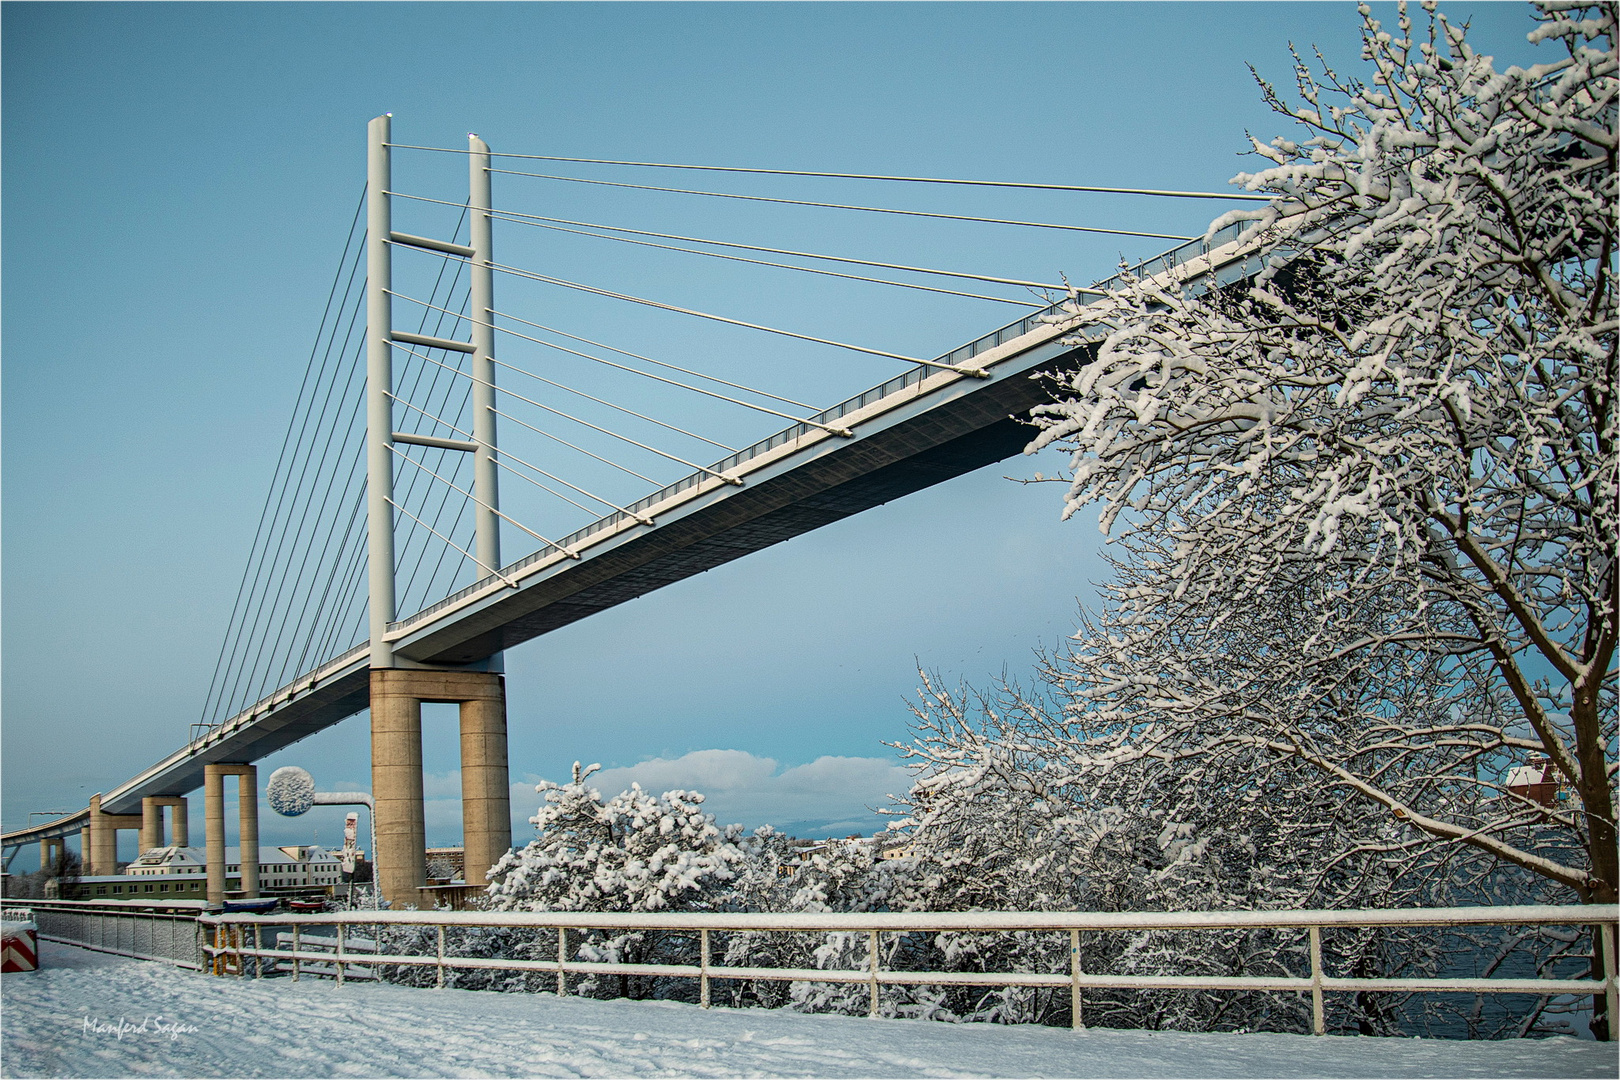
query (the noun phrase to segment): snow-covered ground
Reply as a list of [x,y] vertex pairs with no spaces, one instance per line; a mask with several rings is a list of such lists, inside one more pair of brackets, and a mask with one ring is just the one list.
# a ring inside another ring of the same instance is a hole
[[1615,1077],[1615,1047],[1570,1039],[1484,1043],[1265,1035],[1206,1035],[941,1024],[628,1002],[349,983],[340,988],[326,980],[225,980],[42,942],[42,971],[0,979],[0,1070],[5,1077],[158,1076],[203,1077],[449,1076],[1184,1077]]

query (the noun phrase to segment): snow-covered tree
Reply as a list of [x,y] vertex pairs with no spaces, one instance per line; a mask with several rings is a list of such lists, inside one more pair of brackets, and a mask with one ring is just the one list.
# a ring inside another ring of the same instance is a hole
[[[1560,55],[1528,69],[1499,70],[1431,7],[1427,40],[1415,35],[1404,6],[1393,35],[1362,9],[1366,83],[1296,61],[1299,105],[1261,84],[1274,108],[1304,127],[1303,137],[1253,144],[1270,166],[1238,179],[1273,201],[1211,223],[1256,222],[1242,242],[1262,273],[1232,288],[1205,289],[1190,266],[1126,284],[1098,303],[1073,304],[1069,316],[1103,339],[1089,365],[1056,378],[1036,443],[1072,452],[1065,515],[1097,503],[1114,541],[1116,575],[1066,651],[1042,663],[1042,693],[1007,685],[983,702],[926,686],[912,755],[927,766],[919,788],[934,812],[1067,806],[1072,850],[1085,852],[1084,907],[1369,906],[1566,897],[1615,900],[1616,356],[1614,257],[1616,59],[1611,6],[1547,3],[1531,40]],[[1104,958],[1111,970],[1263,973],[1292,960],[1277,943],[1145,934]],[[1418,973],[1442,960],[1430,946],[1384,931],[1325,942],[1338,970]],[[1355,1001],[1340,1027],[1389,1031],[1388,1002]],[[1252,997],[1239,1024],[1289,1025],[1288,1012]],[[1516,766],[1541,776],[1543,758],[1555,798],[1509,782]],[[1571,950],[1547,934],[1537,963],[1560,964]]]
[[[536,788],[545,799],[534,819],[539,836],[523,848],[508,853],[489,872],[491,883],[485,904],[489,910],[653,912],[712,909],[744,858],[740,826],[716,827],[713,817],[702,811],[703,795],[678,789],[654,796],[636,786],[605,801],[586,781],[600,767],[575,764],[569,784],[544,781]],[[589,934],[569,948],[582,959],[600,962],[692,962],[695,946],[690,934],[639,931],[615,934]],[[637,996],[658,991],[626,976],[617,978],[617,996]],[[578,988],[583,994],[598,991],[598,979],[586,978]]]
[[[1286,758],[1343,797],[1378,809],[1353,826],[1352,849],[1403,862],[1469,849],[1539,876],[1585,901],[1615,902],[1620,876],[1615,834],[1617,565],[1615,218],[1616,72],[1613,6],[1547,0],[1530,40],[1555,55],[1532,67],[1500,70],[1429,4],[1428,33],[1415,33],[1404,5],[1392,34],[1362,7],[1365,82],[1296,60],[1297,105],[1262,84],[1270,103],[1304,133],[1253,145],[1269,167],[1237,179],[1272,202],[1216,221],[1256,220],[1246,243],[1268,268],[1238,288],[1199,291],[1181,271],[1131,282],[1077,317],[1106,334],[1093,363],[1061,379],[1035,444],[1072,451],[1066,514],[1100,503],[1104,529],[1123,526],[1121,575],[1052,674],[1068,689],[1068,742],[1085,744],[1082,769],[1107,770],[1129,759],[1183,775],[1207,771],[1223,798],[1243,798]],[[1542,764],[1562,796],[1549,805],[1507,785],[1510,768]]]
[[491,910],[576,911],[645,911],[684,910],[700,907],[721,883],[729,881],[744,855],[738,845],[741,829],[733,825],[722,831],[702,809],[703,795],[678,789],[655,797],[636,785],[604,802],[599,791],[585,783],[599,765],[582,769],[576,762],[572,779],[567,785],[544,781],[537,788],[545,800],[533,822],[537,827],[537,839],[503,857],[489,873]]

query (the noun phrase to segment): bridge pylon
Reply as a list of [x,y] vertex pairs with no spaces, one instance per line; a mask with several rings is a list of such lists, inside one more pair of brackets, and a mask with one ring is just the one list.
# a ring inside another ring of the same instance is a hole
[[[468,354],[474,439],[470,445],[438,439],[428,445],[471,453],[474,457],[475,561],[480,578],[496,574],[501,566],[496,449],[490,150],[482,138],[469,134],[469,246],[394,232],[391,209],[391,113],[373,119],[368,126],[367,237],[367,509],[373,795],[377,851],[373,853],[374,877],[383,896],[395,908],[424,903],[419,890],[426,885],[425,813],[422,776],[421,704],[425,701],[460,705],[465,880],[472,885],[511,847],[504,682],[500,652],[466,669],[434,667],[396,657],[389,639],[390,624],[396,619],[394,444],[418,442],[419,438],[394,431],[393,354],[398,342]],[[395,333],[392,323],[392,256],[399,245],[466,259],[470,273],[470,342]]]

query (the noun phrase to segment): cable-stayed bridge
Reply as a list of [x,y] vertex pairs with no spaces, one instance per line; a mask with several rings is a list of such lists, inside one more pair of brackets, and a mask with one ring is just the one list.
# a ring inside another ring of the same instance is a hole
[[[78,830],[88,873],[113,873],[118,829],[140,829],[142,850],[163,844],[167,806],[176,843],[186,842],[185,794],[205,787],[211,900],[225,898],[223,783],[229,774],[256,792],[254,761],[370,707],[379,882],[392,903],[412,903],[424,882],[420,702],[461,704],[464,834],[469,882],[509,847],[503,650],[728,561],[1020,452],[1032,431],[1021,419],[1046,393],[1034,374],[1083,364],[1093,346],[1074,318],[1086,295],[1108,291],[1110,280],[1084,288],[617,227],[500,209],[491,204],[491,178],[511,162],[572,160],[492,152],[474,135],[466,150],[393,144],[387,116],[371,124],[366,194],[357,210],[202,716],[178,750],[73,814],[3,837],[9,855],[28,842],[50,846]],[[1025,315],[939,357],[909,357],[568,280],[497,260],[492,238],[495,222],[1021,306]],[[495,278],[524,280],[877,357],[902,372],[827,409],[534,322],[495,305]],[[787,423],[767,437],[737,448],[630,404],[509,362],[504,347],[518,342]],[[1238,281],[1258,269],[1238,240],[1250,222],[1241,221],[1132,267],[1134,275],[1174,274],[1197,287]],[[394,190],[394,151],[465,155],[469,166],[467,199],[452,201]],[[397,230],[393,212],[403,204],[458,212],[447,238]],[[537,493],[574,507],[575,529],[540,529]],[[257,799],[242,798],[242,846],[257,843]],[[1148,196],[1258,199],[1262,196],[1133,190]],[[808,203],[847,211],[953,217],[846,204]],[[965,181],[825,174],[846,178],[951,184]],[[794,203],[688,189],[652,188],[695,195]],[[258,886],[244,863],[239,892],[253,896]],[[1026,227],[1080,228],[991,218],[968,218]],[[521,544],[523,558],[503,559],[503,540]],[[652,460],[680,475],[659,485]],[[654,443],[657,436],[680,439],[681,454]],[[1164,240],[1169,234],[1083,229]],[[1001,296],[1011,288],[1035,292],[1034,299]]]

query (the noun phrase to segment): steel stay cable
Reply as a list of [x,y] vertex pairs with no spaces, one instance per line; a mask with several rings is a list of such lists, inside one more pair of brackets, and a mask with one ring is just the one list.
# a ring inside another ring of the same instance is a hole
[[500,169],[489,169],[495,173],[629,189],[684,194],[749,201],[930,218],[1123,236],[1186,241],[1198,238],[1193,236],[1020,220],[842,204],[817,201],[768,197],[638,184]]
[[[242,576],[224,637],[200,717],[201,722],[207,722],[220,676],[220,670],[233,637],[233,631],[245,588],[254,564],[253,551],[251,550]],[[307,384],[322,337],[326,336],[326,321],[330,313],[332,301],[336,295],[338,282],[342,277],[344,265],[349,261],[349,251],[354,241],[355,232],[365,200],[365,193],[363,189],[351,222],[344,250],[340,258],[329,293],[319,329],[308,360],[304,379]],[[271,490],[267,494],[255,532],[254,549],[258,547],[257,540],[263,529],[273,498],[275,486],[272,482]],[[295,410],[294,416],[290,419],[278,460],[275,475],[279,474],[282,462],[291,443],[292,431],[298,415]]]
[[[300,448],[293,461],[304,458],[292,503],[287,505],[284,498],[279,504],[275,520],[281,521],[281,508],[286,505],[288,517],[276,542],[274,552],[270,553],[268,543],[264,552],[270,556],[269,564],[260,568],[268,571],[264,592],[259,594],[253,626],[245,638],[241,639],[239,651],[233,657],[233,667],[239,660],[242,666],[236,667],[234,680],[228,676],[233,707],[261,697],[268,670],[259,667],[266,647],[270,644],[270,628],[281,611],[281,625],[276,631],[277,648],[290,613],[281,610],[281,603],[292,568],[291,564],[302,543],[301,537],[295,540],[285,565],[280,561],[288,530],[291,526],[291,516],[302,502],[305,522],[313,503],[313,486],[306,488],[303,482],[313,458],[312,448],[304,443],[302,433],[309,430],[310,421],[314,417],[315,404],[312,399],[306,409],[300,433]],[[336,341],[337,324],[334,323],[323,368],[316,385],[317,393],[322,383],[326,384],[317,431],[325,427],[325,420],[341,370],[341,365],[331,365],[332,347]],[[359,309],[359,295],[351,312],[343,346],[337,354],[340,361],[347,350]],[[330,435],[321,452],[321,462],[316,471],[316,479],[323,475],[331,452]],[[353,289],[361,252],[357,249],[356,258],[345,293],[344,307],[348,307],[347,298]],[[255,671],[259,672],[259,692],[252,690]],[[292,485],[291,465],[283,481],[284,485]],[[270,594],[270,580],[275,582],[273,599]],[[251,664],[247,658],[248,651],[255,652]],[[254,640],[258,640],[258,649],[254,650]],[[271,660],[273,665],[275,653],[272,649]],[[310,552],[305,548],[305,560]]]
[[[495,462],[500,465],[508,458],[585,496],[649,525],[653,524],[652,519],[643,517],[613,502],[544,470],[504,448],[492,447]],[[521,478],[587,512],[595,512],[589,507],[584,506],[540,483],[527,475],[506,465],[508,471]],[[429,415],[430,419],[468,440],[476,442],[476,437],[438,417]]]
[[335,595],[341,595],[341,574],[350,557],[357,534],[356,528],[364,502],[364,489],[352,483],[354,476],[351,468],[350,482],[345,488],[352,491],[350,515],[343,526],[341,542],[327,570],[314,617],[309,622],[297,663],[294,667],[295,677],[316,669],[330,657],[316,650],[316,641],[325,637],[334,615],[329,606]]
[[[938,294],[977,299],[1036,309],[1050,306],[1026,301],[905,282],[782,263],[647,241],[564,227],[539,221],[517,219],[508,217],[500,219],[538,228],[664,250],[697,255],[754,265],[785,269],[855,281],[880,284]],[[944,273],[937,271],[917,271],[928,273]],[[717,241],[700,241],[707,243],[722,243]],[[833,258],[820,256],[806,256],[816,258]]]
[[[713,476],[729,484],[740,485],[741,481],[726,477],[712,470],[642,443],[629,437],[601,427],[533,400],[511,390],[483,380],[420,354],[415,354],[430,362],[489,386],[497,391],[612,437],[639,447],[660,456]],[[394,346],[408,352],[413,351],[395,341]],[[514,419],[498,409],[491,408],[498,415]]]
[[505,468],[508,472],[555,497],[562,500],[587,513],[600,517],[600,511],[587,506],[516,469],[497,458],[496,464]]
[[[348,644],[342,649],[337,649],[337,642],[344,640],[342,632],[347,613],[354,608],[361,582],[365,576],[360,569],[366,554],[366,546],[362,542],[356,548],[350,559],[345,577],[346,585],[330,625],[323,638],[322,655],[335,656],[356,644],[354,639],[359,627],[348,635]],[[361,604],[356,622],[364,624],[366,612],[366,606]],[[363,481],[359,492],[364,495],[366,489]]]
[[[589,339],[540,324],[503,312],[494,312],[502,317],[510,320],[555,334],[598,347],[658,366],[717,383],[763,397],[779,401],[802,408],[817,411],[815,406],[741,384],[736,383],[697,371],[651,358]],[[468,322],[485,326],[531,341],[545,345],[550,345],[551,343],[524,335],[500,326],[467,317]],[[436,252],[429,252],[446,259],[459,258]],[[612,363],[595,357],[586,357],[602,363]],[[619,239],[614,237],[601,237],[607,239]],[[703,252],[694,252],[698,254],[712,254]],[[623,370],[636,370],[627,368]],[[743,261],[754,261],[752,260],[739,260]],[[959,294],[963,295],[974,295],[972,294]],[[583,356],[587,354],[575,354]],[[636,372],[640,374],[646,373]]]
[[[736,449],[708,438],[645,415],[625,407],[595,397],[587,393],[521,369],[491,357],[491,362],[529,376],[553,386],[616,410],[701,441],[725,450],[729,453],[735,453]],[[551,344],[508,329],[495,326],[493,328],[524,339],[544,345]],[[389,290],[384,290],[397,297],[428,307],[434,306],[423,301]],[[561,349],[564,347],[553,345],[549,347]],[[647,376],[653,378],[660,378],[656,376]],[[698,391],[704,393],[711,393],[706,391]]]
[[[288,517],[270,565],[271,573],[276,581],[275,594],[267,609],[260,605],[263,616],[256,624],[253,634],[247,639],[247,648],[251,650],[254,637],[258,637],[259,645],[250,666],[246,664],[238,671],[233,694],[239,705],[262,698],[274,675],[276,658],[292,614],[291,607],[301,587],[293,577],[293,561],[303,548],[301,573],[314,549],[313,536],[305,543],[305,525],[314,506],[314,491],[332,456],[332,438],[337,426],[327,426],[326,421],[342,368],[338,365],[331,367],[331,375],[320,408],[320,418],[315,429],[317,435],[324,429],[326,434],[312,483],[306,486],[304,480],[314,459],[313,444],[306,448],[294,499],[288,511]],[[303,505],[292,548],[288,551],[286,564],[280,562],[286,536],[286,529],[292,527],[291,514],[297,512],[300,501]],[[360,310],[360,299],[357,293],[355,305],[351,312],[343,346],[338,354],[339,359],[346,354]],[[337,408],[341,413],[342,405],[355,381],[352,368],[343,395],[337,399]],[[289,580],[293,580],[293,593],[286,609],[281,605]],[[317,511],[317,523],[330,496],[330,480],[322,497],[322,511]],[[273,642],[266,622],[275,623],[279,612],[280,618]],[[358,251],[356,265],[352,271],[347,289],[352,291],[358,268]],[[314,411],[313,402],[305,418],[304,431],[308,430]],[[257,689],[253,688],[254,672],[258,675]],[[245,689],[248,695],[244,701],[240,696]],[[259,636],[259,626],[265,627],[263,635]],[[266,647],[270,650],[267,662],[265,656]],[[334,325],[333,342],[337,332]]]
[[651,358],[515,316],[509,313],[497,312],[501,317],[554,334],[673,370],[805,409],[819,411],[816,406],[757,389]]
[[[309,541],[304,546],[304,555],[295,576],[292,567],[290,554],[287,573],[293,582],[293,589],[274,642],[270,647],[269,660],[270,667],[265,669],[256,697],[261,697],[268,691],[280,685],[288,677],[295,677],[299,672],[286,672],[291,656],[283,658],[279,674],[276,674],[276,659],[280,653],[282,640],[288,628],[307,612],[309,596],[306,592],[304,606],[296,617],[292,609],[304,587],[303,582],[315,549],[314,539],[312,534]],[[338,476],[335,466],[327,478],[319,509],[315,511],[315,522],[313,527],[317,528],[324,517]],[[335,422],[327,431],[322,453],[322,467],[316,472],[316,482],[326,472],[324,463],[331,455],[337,428]],[[352,431],[354,418],[358,413],[364,398],[362,381],[354,398],[349,427]],[[305,523],[309,521],[311,510],[314,506],[314,498],[311,494],[297,529],[300,535],[305,533]],[[325,559],[336,525],[335,519],[328,529],[317,565]],[[349,380],[349,386],[355,386],[355,375],[358,371],[352,369]],[[311,593],[315,582],[311,580],[308,588]],[[322,419],[323,428],[326,413],[323,406]],[[347,388],[343,397],[349,397]],[[294,629],[294,641],[298,632]],[[341,409],[342,398],[337,406]],[[334,377],[333,389],[337,383]]]
[[[597,513],[593,510],[580,502],[575,502],[560,491],[555,491],[552,488],[540,483],[528,473],[521,473],[501,459],[509,457],[516,461],[522,461],[522,463],[543,476],[550,476],[560,484],[565,484],[581,494],[591,499],[595,499],[617,510],[624,510],[624,507],[619,507],[619,505],[613,504],[607,500],[592,494],[581,487],[576,487],[563,479],[557,478],[547,471],[532,465],[528,465],[528,461],[524,461],[514,453],[510,453],[509,450],[502,450],[497,447],[493,447],[496,452],[496,457],[492,458],[496,464],[513,474],[519,479],[524,479],[529,483],[550,495],[556,495],[557,499],[561,499],[586,513]],[[476,436],[472,436],[458,427],[448,421],[437,416],[429,416],[429,419],[433,419],[434,423],[441,424],[465,439],[476,441]],[[405,405],[405,402],[400,402],[400,405]],[[408,408],[415,408],[415,406],[408,406]],[[399,398],[394,398],[394,400],[399,400]]]
[[[622,232],[640,236],[648,236],[746,250],[910,272],[1030,288],[1067,291],[1068,286],[988,275],[951,271],[849,257],[843,257],[756,245],[663,233],[654,231],[583,222],[505,211],[493,211],[517,223],[568,232],[577,231],[543,223],[552,222],[614,232]],[[836,276],[897,286],[926,289],[927,287],[879,279],[840,274]],[[830,272],[801,267],[731,257],[740,261],[825,274]],[[928,290],[1009,303],[1023,303],[1002,298],[944,290]],[[600,237],[621,240],[628,243],[645,243],[624,238]],[[664,245],[644,244],[653,247],[665,247]],[[1030,304],[1031,308],[1049,306]],[[664,248],[668,250],[690,250],[675,248]],[[726,257],[713,253],[711,257]],[[594,235],[589,233],[578,233],[582,235]]]
[[[289,437],[294,426],[300,428],[294,454],[283,474],[278,462],[281,491],[264,545],[259,552],[258,566],[248,600],[252,614],[244,613],[244,618],[252,624],[240,626],[221,690],[222,696],[217,706],[234,712],[239,705],[246,704],[242,697],[244,692],[251,694],[253,675],[248,665],[248,653],[254,654],[253,664],[257,666],[269,637],[269,626],[274,622],[290,567],[281,564],[291,517],[301,500],[302,477],[307,475],[312,456],[302,437],[315,413],[315,398],[323,384],[328,384],[320,407],[323,420],[340,370],[331,364],[338,323],[333,322],[325,353],[313,389],[305,381],[309,396],[302,411],[302,425],[298,424],[299,410],[295,410],[293,423],[289,425]],[[363,249],[363,245],[357,247],[340,311],[347,307]],[[351,312],[344,346],[338,356],[347,351],[347,343],[360,305],[357,297],[355,309]],[[299,489],[294,491],[292,471],[299,468]],[[328,451],[323,451],[323,462],[316,475],[323,469]],[[290,506],[287,501],[289,490],[294,492]],[[271,582],[275,583],[273,600],[271,596]],[[289,519],[283,522],[283,508]],[[307,399],[301,390],[300,401]],[[302,468],[296,464],[302,458]],[[278,533],[277,522],[282,523]]]
[[[330,597],[333,578],[342,567],[345,554],[353,538],[356,511],[351,510],[350,519],[344,531],[343,539],[336,555],[332,558],[331,569],[327,576],[327,583],[321,594],[314,617],[308,620],[310,624],[309,634],[305,636],[304,648],[299,652],[297,665],[293,665],[293,655],[290,651],[283,662],[281,680],[295,678],[303,672],[309,660],[309,651],[324,623],[328,622],[327,604]],[[318,565],[325,565],[327,557],[331,550],[332,539],[336,536],[340,518],[334,518],[331,523]],[[356,470],[364,449],[363,429],[356,445],[355,454],[351,456],[349,475],[350,484],[356,479]],[[311,580],[303,605],[303,611],[298,617],[301,622],[308,613],[309,605],[315,598],[316,580]],[[356,399],[356,408],[351,413],[349,428],[353,431],[353,423],[364,394]],[[443,268],[434,283],[434,293],[443,279]],[[355,485],[358,499],[363,491],[363,484]],[[341,618],[341,613],[333,613],[336,617]],[[308,553],[306,553],[305,563],[307,568]],[[456,272],[457,279],[460,273],[459,267]],[[351,320],[351,336],[353,327],[353,320]],[[425,328],[426,316],[422,321]],[[461,222],[456,227],[459,232]],[[276,654],[272,653],[272,663]],[[452,281],[452,290],[456,282]],[[327,485],[330,491],[331,482]],[[289,665],[293,669],[288,672]],[[333,478],[335,483],[335,472]]]
[[[404,588],[398,592],[401,603],[408,603],[432,544],[423,536],[408,576],[401,571],[417,538],[415,531],[409,530],[397,553],[396,580],[404,576]],[[450,332],[454,333],[470,300],[470,293],[464,294],[459,313],[441,307],[432,333],[443,336],[445,315],[452,315],[456,320]],[[445,376],[442,370],[434,368],[428,383],[426,396],[430,406]],[[455,264],[451,280],[446,292],[446,302],[454,295],[466,264],[459,259]],[[468,216],[468,206],[462,202],[451,235],[452,242],[457,241]],[[413,472],[405,481],[406,489],[403,502],[409,505],[421,477]],[[452,375],[444,385],[444,398],[437,408],[446,409],[458,383]],[[428,369],[418,363],[407,396],[414,396]],[[436,299],[448,264],[441,260],[429,297]],[[433,525],[440,524],[449,501],[448,492],[443,492],[438,506],[433,514]],[[442,566],[445,550],[441,548],[425,590],[430,592]],[[424,308],[418,323],[418,334],[427,332],[430,311]],[[459,530],[465,507],[458,506],[456,516],[449,527],[452,533]],[[421,510],[425,512],[432,495],[431,484],[423,489]],[[470,385],[464,394],[458,415],[466,409]],[[459,477],[463,463],[457,461],[453,471]],[[408,357],[405,363],[406,371],[412,366]],[[440,464],[445,459],[441,451]]]
[[580,556],[529,528],[498,509],[488,505],[471,493],[450,482],[422,463],[409,456],[395,444],[389,443],[390,449],[397,455],[447,486],[459,492],[481,507],[490,511],[533,537],[549,547],[562,552],[571,558],[578,559]]
[[988,377],[989,373],[981,369],[970,369],[864,347],[771,327],[619,293],[491,262],[492,268],[511,275],[539,281],[593,294],[761,331],[849,350],[951,371],[976,377]]
[[507,578],[498,571],[487,566],[470,553],[411,514],[391,498],[385,499],[398,510],[446,543],[455,548],[481,568],[487,570],[490,576],[499,577],[503,583],[513,588],[518,588],[515,582]]
[[[551,433],[535,427],[495,409],[496,414],[511,420],[539,434],[601,462],[651,484],[658,485],[660,482],[605,458],[599,456]],[[430,416],[429,418],[472,440],[474,437],[448,423],[441,418]],[[420,408],[395,397],[395,401],[407,408],[422,412]],[[506,450],[496,447],[497,454],[507,454]]]
[[661,486],[660,482],[620,464],[576,445],[552,433],[548,432],[500,410],[492,407],[492,411],[497,415],[605,464],[654,485]]
[[[1127,194],[1181,198],[1208,198],[1229,200],[1270,201],[1270,197],[1237,193],[1196,192],[1160,189],[1130,188],[922,177],[801,170],[789,170],[668,163],[661,163],[559,156],[488,152],[490,157],[641,167],[772,175],[874,180],[881,181],[1102,193]],[[393,148],[460,154],[469,154],[471,150],[388,143]]]
[[[586,222],[496,209],[490,211],[491,215],[522,224],[536,224],[546,222],[704,244],[829,261],[1025,287],[1055,290],[1067,293],[1071,286],[986,275],[918,267],[872,260],[836,256],[702,238]],[[448,205],[456,205],[437,200],[388,192],[392,195]],[[463,258],[457,255],[432,251],[428,253],[447,258]],[[1102,294],[1103,290],[1089,289],[1075,290]],[[884,284],[903,285],[903,283],[885,281]],[[788,267],[814,272],[802,267]],[[984,299],[1001,299],[993,297],[978,297]],[[860,279],[874,281],[881,279]]]
[[[424,538],[400,596],[402,602],[409,602],[431,546]],[[470,289],[464,295],[459,311],[453,312],[445,308],[438,308],[439,314],[433,334],[443,336],[446,315],[455,318],[451,334],[466,317],[465,309],[470,302]],[[448,550],[440,548],[423,590],[425,595],[433,594]],[[452,534],[459,532],[466,512],[466,504],[457,505],[455,516],[448,528]],[[426,394],[430,404],[444,374],[442,370],[435,368]],[[433,515],[433,524],[439,524],[449,503],[449,492],[443,492],[438,506]],[[458,382],[453,376],[447,380],[440,408],[446,408]],[[465,261],[458,261],[446,296],[452,295],[459,284]],[[467,217],[467,209],[464,204],[452,233],[452,241],[460,236],[461,228]],[[466,412],[472,385],[463,386],[462,400],[457,410],[458,416]],[[413,473],[407,483],[407,504],[420,476]],[[459,479],[465,463],[458,458],[453,465],[452,474]],[[437,297],[437,283],[442,280],[446,263],[440,262],[440,271],[430,296]],[[410,536],[399,555],[401,567],[409,554]],[[419,324],[419,332],[426,330],[429,314],[425,309]],[[421,383],[421,376],[426,369],[418,364],[417,377],[411,392]],[[431,496],[431,484],[423,494],[423,510]],[[438,461],[442,465],[445,459],[445,452],[441,450]]]
[[[534,341],[551,348],[658,381],[795,422],[807,424],[832,433],[848,437],[854,434],[846,428],[837,428],[812,419],[802,418],[764,406],[757,405],[636,369],[559,345],[517,334],[527,340]],[[492,362],[537,379],[537,375],[502,361],[491,358]],[[515,334],[514,330],[505,332]],[[496,311],[497,316],[504,314]]]
[[[314,599],[318,578],[310,578],[307,586],[296,585],[286,613],[283,628],[278,633],[270,654],[270,668],[266,670],[261,678],[261,684],[256,695],[261,698],[268,687],[282,685],[289,679],[295,678],[303,672],[302,661],[307,659],[308,642],[313,636],[315,624],[321,619],[326,596],[324,591],[314,620],[311,620],[311,634],[306,637],[306,644],[298,665],[294,665],[292,649],[296,647],[296,635],[290,645],[288,653],[281,659],[279,675],[275,675],[277,658],[281,653],[281,640],[288,623],[303,621],[308,614],[309,605]],[[324,565],[331,548],[332,539],[336,536],[339,522],[337,518],[333,518],[327,530],[327,537],[323,544],[317,567]],[[356,446],[355,455],[351,457],[349,476],[351,483],[355,478],[356,465],[364,449],[363,429]],[[318,522],[325,514],[325,508],[330,499],[333,485],[338,480],[335,470],[328,481],[326,493],[322,498],[322,508],[317,517]],[[348,428],[352,431],[364,397],[363,390],[355,396],[354,404],[351,410]],[[305,572],[309,566],[309,561],[314,552],[314,546],[312,542],[306,549],[302,566],[299,571],[299,583],[305,579]],[[292,614],[292,605],[297,604],[299,591],[304,591],[304,599],[300,611],[296,617]],[[355,359],[357,363],[351,368],[350,385],[354,385],[355,376],[360,373],[358,363],[359,353],[357,349]],[[436,293],[439,284],[443,279],[442,267],[432,290]],[[342,547],[333,563],[334,571],[341,562]],[[352,338],[355,318],[351,318],[349,334]],[[343,547],[347,546],[349,538],[345,533]],[[425,314],[421,326],[427,325]],[[458,267],[455,277],[459,279],[460,271]],[[331,433],[328,433],[328,445],[330,445]],[[405,500],[409,503],[409,492]],[[362,379],[360,385],[363,389],[364,384]],[[454,279],[450,287],[454,289]],[[457,230],[461,226],[458,220]],[[347,339],[344,350],[347,351]]]
[[310,658],[315,639],[328,624],[327,605],[335,582],[339,580],[339,574],[356,533],[355,527],[365,502],[364,489],[357,486],[349,520],[345,525],[343,541],[331,564],[314,619],[310,623],[310,628],[300,655],[298,667],[301,671],[311,670]]

